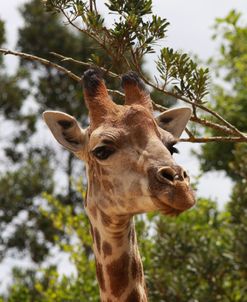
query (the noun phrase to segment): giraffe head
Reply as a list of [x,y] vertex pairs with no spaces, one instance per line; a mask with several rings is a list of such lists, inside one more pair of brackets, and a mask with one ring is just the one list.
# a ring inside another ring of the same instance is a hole
[[154,118],[152,111],[152,103],[149,94],[142,81],[133,71],[122,76],[122,84],[125,94],[125,105],[118,105],[113,102],[108,94],[107,89],[99,71],[91,69],[85,72],[83,79],[84,97],[89,111],[90,125],[87,129],[83,130],[73,116],[60,112],[52,111],[43,112],[44,119],[57,141],[67,149],[71,151],[78,157],[86,162],[88,174],[88,198],[87,207],[91,208],[96,207],[106,214],[112,215],[131,215],[158,210],[165,214],[176,215],[180,213],[194,205],[195,199],[189,183],[189,178],[186,172],[173,160],[172,153],[176,151],[174,146],[184,129],[191,115],[191,110],[187,108],[171,109]]

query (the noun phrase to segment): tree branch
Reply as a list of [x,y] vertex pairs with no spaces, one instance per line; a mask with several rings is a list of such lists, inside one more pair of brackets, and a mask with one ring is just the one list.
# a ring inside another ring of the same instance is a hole
[[11,54],[12,55],[24,58],[25,59],[32,61],[36,61],[42,64],[43,65],[50,67],[52,67],[67,75],[74,80],[78,82],[82,79],[81,78],[67,69],[57,64],[45,59],[41,58],[37,56],[28,54],[26,53],[14,51],[9,50],[0,48],[0,53],[2,53],[5,55]]
[[[158,82],[156,86],[153,82],[146,78],[141,69],[140,58],[138,60],[138,57],[132,46],[130,46],[131,61],[140,76],[146,84],[155,89],[161,92],[166,95],[171,96],[175,98],[183,101],[191,105],[193,110],[193,116],[191,120],[202,125],[216,129],[222,132],[227,134],[241,137],[247,140],[247,134],[243,133],[239,130],[233,125],[227,121],[220,115],[215,111],[204,106],[201,100],[187,98],[182,95],[181,94],[166,90],[164,86],[160,87]],[[111,41],[106,40],[104,36],[99,36],[97,29],[93,28],[92,32],[87,28],[81,28],[73,22],[79,15],[74,14],[75,16],[73,20],[71,18],[66,12],[62,5],[57,7],[71,25],[78,30],[86,34],[98,43],[113,59],[116,55],[109,46]],[[211,115],[222,124],[218,124],[213,122],[207,121],[198,117],[196,111],[196,107],[206,112]],[[129,61],[125,59],[124,53],[121,52],[117,57],[121,55],[128,65]],[[113,73],[112,72],[110,76],[118,77],[119,76]],[[93,1],[90,1],[91,9],[93,9]],[[83,19],[85,25],[88,26],[86,18],[84,21]],[[104,31],[104,32],[108,33],[108,30]]]
[[[227,128],[224,129],[227,131],[232,130],[231,133],[239,135],[240,137],[247,138],[247,136],[226,120],[216,112],[202,105],[197,102],[192,101],[184,97],[170,91],[168,91],[163,88],[161,88],[148,80],[144,75],[141,70],[139,66],[140,65],[135,64],[135,66],[138,72],[145,83],[151,87],[165,94],[166,95],[171,96],[175,98],[183,101],[193,106],[195,106],[208,113],[212,115],[222,122]],[[194,120],[196,121],[197,117],[198,116],[194,116]]]
[[66,19],[70,25],[79,31],[87,35],[93,40],[101,46],[106,52],[110,54],[110,56],[114,58],[115,57],[114,53],[112,53],[110,49],[106,47],[106,43],[102,42],[96,35],[96,33],[92,34],[89,30],[81,28],[74,23],[65,11],[64,9],[58,7],[58,8]]
[[[79,82],[81,81],[81,77],[79,76],[78,76],[69,70],[61,66],[46,59],[41,58],[37,56],[28,54],[26,53],[9,50],[0,48],[0,53],[2,53],[5,55],[11,54],[12,55],[20,57],[26,59],[30,61],[36,61],[42,64],[43,65],[54,68],[70,77],[71,78],[76,81]],[[108,89],[108,92],[111,94],[116,95],[122,97],[124,97],[124,94],[119,91],[115,90]],[[89,68],[93,66],[89,63],[86,63],[80,62],[81,64],[82,65]],[[103,68],[101,68],[102,70],[106,72],[107,71]],[[75,61],[76,63],[76,60],[72,60]]]
[[99,68],[101,71],[113,78],[121,78],[121,76],[112,72],[105,68],[97,66],[94,64],[84,62],[77,60],[74,59],[70,57],[66,57],[62,55],[55,52],[50,52],[50,54],[54,55],[56,57],[61,59],[61,62],[69,61],[70,62],[81,65],[81,66],[89,68],[94,66],[95,67]]
[[[180,139],[180,142],[204,143],[209,142],[247,142],[247,136],[242,133],[238,130],[233,130],[235,127],[226,121],[225,122],[226,126],[220,125],[200,118],[196,116],[192,116],[191,121],[195,122],[201,125],[212,128],[227,134],[237,134],[237,136],[232,136],[202,137],[194,137],[192,133],[187,129],[187,133],[189,136],[189,138],[184,138]],[[46,66],[54,68],[63,73],[74,80],[80,83],[81,78],[64,67],[50,61],[36,56],[21,52],[14,51],[0,48],[0,53],[7,55],[14,55],[32,61],[36,61]],[[95,65],[89,63],[78,61],[68,57],[55,53],[50,53],[59,58],[63,61],[69,61],[83,66],[89,68]],[[96,66],[110,76],[116,78],[120,78],[120,75],[114,73],[109,71],[102,67]],[[153,102],[154,109],[162,112],[169,109]],[[115,95],[122,97],[124,97],[124,94],[116,90],[112,90],[108,89],[109,93]],[[202,106],[204,110],[216,116],[220,116],[213,111]],[[174,97],[178,97],[175,94],[168,92],[168,94]],[[154,84],[147,84],[156,89],[157,89]],[[224,120],[221,116],[220,121]],[[181,101],[184,99],[180,97]],[[162,90],[163,94],[165,92]],[[188,102],[188,100],[185,101]]]
[[190,131],[186,126],[185,131],[189,137],[189,138],[193,138],[194,139],[195,138],[191,131]]
[[242,137],[230,137],[219,136],[215,137],[197,137],[181,138],[180,137],[179,142],[183,142],[198,143],[216,142],[247,142],[247,139]]
[[[219,114],[210,109],[209,109],[202,105],[196,104],[196,106],[212,115],[216,116],[220,121],[224,120],[227,126],[217,124],[213,122],[200,118],[196,115],[191,116],[191,121],[195,122],[199,124],[219,131],[225,133],[229,135],[236,135],[236,134],[246,139],[247,137],[241,132],[228,122],[223,119]],[[178,98],[192,105],[195,105],[195,103],[182,97],[170,92],[166,91],[163,90],[165,89],[156,88],[159,87],[153,84],[151,84],[141,73],[142,77],[146,83],[147,84],[153,88],[158,90],[168,95],[173,97]],[[70,61],[74,63],[79,64],[85,67],[90,67],[94,66],[88,63],[82,62],[69,57],[66,57],[60,54],[52,52],[51,54],[52,54],[59,58],[63,61]],[[97,66],[95,67],[99,68],[105,73],[111,77],[116,78],[121,78],[121,76],[106,69],[102,67]],[[153,103],[153,108],[161,112],[165,111],[169,108],[167,108],[154,102]],[[120,96],[124,95],[116,91],[114,91],[112,93]]]
[[[236,134],[235,131],[234,131],[230,129],[225,126],[220,125],[210,121],[200,118],[197,116],[191,116],[190,120],[203,126],[205,126],[219,131],[229,135],[234,135]],[[153,108],[161,112],[163,112],[169,109],[161,105],[157,104],[154,102],[152,102],[153,106]]]

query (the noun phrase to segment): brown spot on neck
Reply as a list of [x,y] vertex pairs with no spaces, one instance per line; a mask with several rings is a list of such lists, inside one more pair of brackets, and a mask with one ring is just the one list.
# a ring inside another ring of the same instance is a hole
[[107,272],[109,276],[110,282],[111,292],[115,297],[119,298],[125,291],[129,283],[129,268],[130,258],[128,253],[124,252],[120,258],[112,262],[111,264],[107,265]]
[[112,247],[109,242],[104,241],[102,245],[102,248],[104,256],[105,257],[112,255]]
[[[107,224],[107,228],[102,223],[93,228],[94,234],[94,249],[96,252],[97,257],[96,261],[97,275],[101,292],[101,298],[105,302],[107,298],[113,301],[142,302],[146,302],[145,285],[143,270],[141,261],[138,250],[135,230],[132,218],[128,220],[128,229],[125,229],[126,225],[124,223],[124,229],[121,221],[115,219],[116,217],[107,216],[104,212],[103,216]],[[102,218],[101,214],[102,214],[101,210],[98,210],[98,218]],[[122,228],[119,232],[119,223]],[[100,234],[100,239],[97,239],[99,232]]]
[[131,293],[129,295],[125,301],[126,302],[142,302],[141,299],[140,293],[139,293],[137,289],[133,289]]

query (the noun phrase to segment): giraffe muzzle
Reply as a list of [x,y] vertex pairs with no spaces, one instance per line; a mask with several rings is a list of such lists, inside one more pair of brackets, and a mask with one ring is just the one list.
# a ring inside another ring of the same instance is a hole
[[158,208],[162,213],[171,214],[178,214],[192,207],[195,203],[195,196],[190,186],[189,177],[185,171],[180,166],[176,165],[163,166],[149,169],[148,175],[149,181],[149,188],[153,197],[154,197],[155,203]]

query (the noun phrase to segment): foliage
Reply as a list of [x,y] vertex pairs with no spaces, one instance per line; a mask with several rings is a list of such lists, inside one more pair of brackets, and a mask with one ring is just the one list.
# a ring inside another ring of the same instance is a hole
[[[17,118],[20,109],[22,105],[23,100],[27,97],[28,93],[26,89],[20,87],[20,83],[27,75],[21,70],[15,74],[11,76],[6,73],[4,64],[3,57],[0,57],[0,92],[1,90],[0,99],[0,115],[4,114],[8,118]],[[0,19],[0,47],[6,42],[4,22]]]
[[[183,54],[178,52],[174,52],[174,50],[170,48],[163,48],[158,62],[157,63],[157,68],[163,81],[163,87],[167,87],[167,85],[174,84],[174,88],[177,93],[182,96],[188,97],[190,100],[194,100],[196,102],[202,103],[202,99],[207,95],[208,69],[198,68],[196,63],[192,61],[187,54]],[[179,83],[179,86],[176,84]]]
[[110,12],[116,14],[117,16],[111,29],[107,30],[104,22],[104,18],[98,13],[95,0],[93,4],[91,1],[61,1],[47,0],[49,1],[44,1],[48,10],[53,11],[53,10],[62,11],[65,13],[69,10],[71,20],[75,20],[77,17],[81,19],[85,27],[85,31],[94,36],[97,41],[101,41],[104,40],[104,47],[114,55],[114,59],[124,56],[130,49],[130,46],[133,46],[135,54],[141,59],[142,56],[147,53],[153,52],[152,45],[165,36],[166,29],[169,23],[164,19],[152,14],[152,1],[148,0],[143,0],[139,1],[133,0],[127,2],[125,1],[118,1],[112,0],[105,4],[108,8]]
[[[145,55],[154,52],[153,46],[165,38],[169,22],[153,13],[151,0],[141,0],[121,1],[111,0],[105,3],[109,14],[114,14],[115,18],[110,27],[106,26],[103,16],[99,14],[96,5],[96,1],[81,1],[75,0],[71,1],[51,0],[46,0],[45,3],[48,11],[62,12],[70,24],[94,39],[108,54],[112,61],[112,65],[116,65],[121,66],[122,71],[129,69],[135,69],[142,74],[141,63]],[[196,63],[185,54],[177,52],[170,48],[162,48],[157,64],[160,75],[162,89],[174,89],[178,96],[186,97],[200,103],[204,97],[208,92],[207,88],[208,82],[208,69],[198,68]],[[75,23],[76,19],[80,21],[81,28]],[[173,87],[166,87],[168,83]]]
[[[59,196],[60,203],[81,204],[81,198],[71,184],[71,179],[77,175],[74,169],[76,158],[61,151],[56,155],[50,148],[50,142],[46,139],[40,126],[41,112],[49,108],[60,110],[73,115],[86,127],[87,121],[86,110],[81,96],[81,88],[58,72],[50,68],[41,69],[37,64],[22,61],[15,75],[8,75],[3,67],[0,72],[0,90],[4,92],[0,94],[0,115],[6,125],[6,129],[11,129],[6,136],[2,137],[3,132],[1,132],[1,141],[3,141],[4,160],[2,161],[3,171],[0,176],[1,187],[0,191],[1,205],[0,228],[1,230],[10,228],[18,216],[25,215],[29,222],[23,221],[14,226],[15,231],[2,238],[1,243],[1,259],[10,253],[16,257],[30,254],[33,261],[41,263],[48,255],[51,245],[55,241],[51,238],[56,231],[48,220],[39,212],[39,205],[43,202],[42,191],[54,193],[53,181],[55,174],[54,168],[63,157],[63,165],[64,185],[61,185]],[[23,27],[19,29],[18,49],[29,52],[49,58],[55,58],[48,51],[65,52],[75,58],[82,60],[90,57],[92,50],[96,45],[84,35],[78,35],[64,26],[59,15],[53,15],[46,13],[39,0],[34,0],[25,4],[21,9],[21,13],[25,21]],[[68,62],[64,65],[75,72],[82,73],[84,68]],[[0,22],[0,43],[5,42],[3,22]],[[96,49],[95,55],[100,54],[107,64],[107,59],[102,51]],[[77,168],[83,169],[81,164],[77,163]],[[35,234],[40,234],[39,240]],[[62,231],[58,234],[62,237]]]
[[232,243],[233,233],[229,223],[229,212],[220,213],[213,202],[201,199],[198,202],[197,208],[183,214],[175,220],[164,217],[158,217],[156,225],[157,233],[153,239],[155,243],[150,252],[150,257],[153,262],[149,265],[147,273],[150,297],[150,301],[172,301],[176,302],[201,301],[244,301],[244,294],[241,296],[241,287],[239,284],[239,276],[236,263],[232,251]]
[[246,262],[247,252],[247,191],[247,167],[246,162],[247,156],[247,148],[246,144],[244,145],[235,146],[234,154],[236,159],[230,163],[230,168],[234,170],[238,177],[233,189],[231,199],[228,205],[228,208],[231,214],[231,226],[234,232],[234,241],[233,246],[234,254],[239,271],[241,277],[239,279],[242,284],[244,294],[247,295],[247,289],[245,280],[247,276],[247,266]]
[[[216,87],[214,92],[215,100],[214,108],[225,116],[229,121],[233,122],[243,131],[247,132],[247,104],[246,100],[247,90],[247,76],[245,71],[247,67],[246,53],[247,49],[245,42],[247,38],[247,25],[241,23],[241,14],[232,10],[225,18],[217,19],[215,28],[216,36],[223,38],[220,48],[220,57],[215,63],[218,74],[223,75],[223,85]],[[246,181],[247,177],[247,167],[246,163],[247,153],[247,149],[246,144],[226,144],[222,146],[215,144],[203,145],[200,156],[201,166],[204,171],[213,170],[223,170],[231,177],[234,182],[234,186],[230,200],[227,206],[230,214],[230,224],[233,234],[233,253],[235,261],[235,266],[238,271],[239,288],[242,288],[239,294],[241,297],[236,301],[245,301],[247,294],[246,280],[247,272],[246,262],[247,234],[247,228],[246,224],[247,218],[247,201],[246,199],[247,185]]]
[[[63,276],[59,276],[57,268],[53,266],[36,271],[30,270],[23,271],[16,269],[13,271],[14,283],[10,288],[8,297],[6,298],[8,302],[17,301],[34,301],[38,302],[69,301],[73,302],[80,301],[90,301],[95,302],[99,300],[98,288],[96,280],[95,265],[91,248],[92,242],[89,230],[89,222],[81,207],[76,207],[69,205],[63,205],[51,195],[45,193],[44,197],[47,201],[47,205],[42,207],[40,210],[44,217],[53,224],[53,228],[57,230],[57,234],[55,233],[51,234],[60,252],[62,251],[70,256],[70,266],[73,265],[76,270],[75,275]],[[60,232],[64,233],[63,239],[56,235]],[[84,191],[80,192],[85,195]]]
[[[23,160],[18,169],[0,174],[0,193],[1,211],[0,215],[1,245],[1,258],[5,256],[9,252],[13,252],[17,248],[21,252],[21,256],[25,255],[28,250],[33,261],[39,262],[44,260],[44,256],[48,251],[48,245],[45,241],[52,242],[53,232],[51,222],[45,217],[41,215],[38,206],[38,197],[45,189],[48,193],[53,191],[53,182],[51,177],[53,172],[49,165],[49,161],[43,157],[44,153],[38,156],[30,152]],[[23,216],[26,218],[21,218]]]
[[[237,126],[242,132],[247,132],[247,103],[246,99],[247,91],[247,75],[246,71],[247,67],[247,58],[246,60],[247,47],[246,43],[247,37],[247,25],[241,25],[241,14],[234,11],[231,11],[226,18],[217,19],[215,27],[215,38],[221,39],[220,51],[220,55],[218,59],[212,61],[215,67],[216,73],[222,75],[223,84],[216,86],[214,90],[213,95],[215,102],[212,106],[217,112],[221,114],[230,122]],[[199,156],[202,168],[205,172],[213,169],[226,171],[227,174],[234,179],[239,177],[235,170],[231,167],[234,162],[238,161],[237,154],[237,144],[230,143],[216,144],[218,143],[213,143],[202,146],[202,152]],[[208,134],[213,134],[217,136],[218,132],[214,130],[208,130]]]
[[[23,221],[18,220],[18,214],[20,214],[30,206],[31,202],[36,197],[36,193],[41,192],[44,188],[49,192],[52,187],[52,182],[50,178],[51,169],[48,169],[48,161],[37,156],[33,158],[34,148],[23,154],[24,160],[17,169],[9,169],[11,162],[10,158],[16,161],[22,156],[16,149],[16,145],[23,134],[26,122],[29,127],[28,135],[32,126],[30,120],[20,117],[20,109],[22,108],[24,100],[28,95],[28,91],[21,86],[21,82],[28,76],[22,69],[12,75],[8,75],[5,69],[4,63],[1,57],[0,87],[1,92],[0,99],[1,135],[1,140],[4,140],[5,153],[6,157],[1,158],[0,189],[0,200],[1,204],[0,223],[1,236],[0,245],[1,252],[0,257],[1,261],[9,249],[12,253],[17,246],[23,253],[26,246],[28,246],[33,259],[35,250],[39,256],[47,248],[38,243],[36,231],[32,224],[30,228],[30,235],[26,243],[21,239],[26,236],[28,227]],[[9,121],[16,120],[18,122],[22,121],[22,126],[18,128],[18,135],[13,139],[14,147],[8,148],[7,142],[11,137],[12,133],[9,130],[11,123],[5,124],[7,119]],[[29,216],[31,225],[33,221],[40,221],[34,206],[30,211]],[[4,25],[2,21],[0,23],[0,43],[5,43],[5,38]],[[45,177],[46,181],[44,183],[41,176]],[[12,231],[7,230],[11,224]],[[42,172],[42,167],[46,169]],[[44,226],[47,221],[43,221]]]

